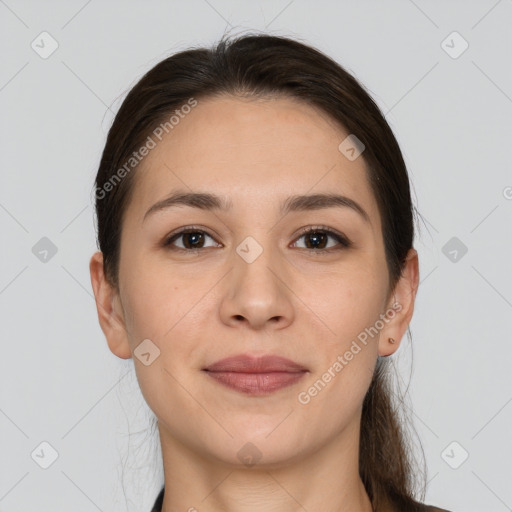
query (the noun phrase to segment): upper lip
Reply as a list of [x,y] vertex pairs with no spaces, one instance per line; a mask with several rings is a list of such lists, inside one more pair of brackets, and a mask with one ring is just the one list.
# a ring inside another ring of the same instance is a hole
[[203,369],[207,371],[218,372],[258,373],[281,372],[295,372],[308,371],[305,367],[293,361],[286,358],[274,355],[253,356],[246,354],[240,354],[217,361]]

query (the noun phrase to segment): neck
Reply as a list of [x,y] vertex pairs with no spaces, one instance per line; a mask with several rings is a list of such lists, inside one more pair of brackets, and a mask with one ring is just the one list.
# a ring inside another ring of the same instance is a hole
[[306,456],[297,456],[291,461],[269,464],[260,463],[247,467],[208,458],[184,445],[170,436],[168,431],[159,424],[165,479],[165,490],[162,512],[169,512],[174,510],[220,512],[253,512],[257,510],[288,512],[302,512],[306,510],[321,510],[325,512],[372,512],[372,506],[358,472],[359,442],[358,422],[348,433],[349,427],[329,444]]

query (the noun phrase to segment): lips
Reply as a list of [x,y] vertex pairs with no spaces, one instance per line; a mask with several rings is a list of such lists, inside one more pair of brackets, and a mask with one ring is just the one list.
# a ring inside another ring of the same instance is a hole
[[305,367],[288,359],[279,356],[269,355],[255,357],[244,354],[221,359],[204,369],[207,371],[220,372],[255,373],[284,372],[295,372],[308,371]]
[[308,371],[305,367],[293,361],[279,356],[269,355],[258,357],[242,354],[217,361],[203,370],[220,384],[242,393],[253,395],[265,395],[294,384],[304,376]]

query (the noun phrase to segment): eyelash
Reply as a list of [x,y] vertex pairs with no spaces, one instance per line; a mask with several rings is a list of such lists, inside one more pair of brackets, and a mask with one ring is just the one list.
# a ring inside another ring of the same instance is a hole
[[[337,246],[324,249],[315,249],[301,248],[299,249],[317,253],[328,253],[345,249],[352,247],[352,242],[346,237],[340,233],[334,231],[328,227],[319,225],[320,226],[307,227],[301,229],[299,235],[295,240],[296,241],[309,234],[318,233],[323,233],[335,239],[340,244]],[[163,246],[170,250],[174,250],[188,252],[196,252],[206,248],[196,248],[190,249],[172,246],[173,242],[185,234],[200,233],[205,234],[214,240],[214,237],[199,227],[190,226],[168,236],[163,242]]]

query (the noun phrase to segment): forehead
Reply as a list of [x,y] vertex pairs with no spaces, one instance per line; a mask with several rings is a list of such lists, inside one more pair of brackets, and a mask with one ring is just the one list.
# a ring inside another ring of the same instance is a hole
[[235,210],[245,207],[277,204],[291,195],[313,193],[339,193],[354,199],[368,212],[373,227],[379,226],[378,211],[368,182],[366,166],[362,156],[350,162],[337,148],[350,133],[320,110],[304,102],[291,98],[245,99],[226,96],[201,100],[159,141],[154,137],[156,145],[143,160],[135,172],[135,189],[129,209],[140,221],[149,207],[176,189],[216,193],[230,198]]

